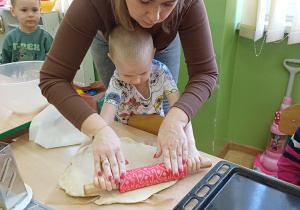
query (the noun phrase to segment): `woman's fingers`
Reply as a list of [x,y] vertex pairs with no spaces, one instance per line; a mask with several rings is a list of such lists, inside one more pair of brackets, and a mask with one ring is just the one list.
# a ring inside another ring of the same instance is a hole
[[116,159],[116,157],[112,157],[114,158],[111,158],[110,164],[110,168],[112,173],[112,177],[108,177],[110,178],[107,180],[115,182],[117,185],[120,181],[119,172],[119,165]]
[[100,177],[99,178],[99,182],[102,189],[105,190],[109,191],[113,190],[117,188],[117,184],[116,186],[115,182],[111,181],[109,181],[102,176]]
[[182,152],[182,147],[178,147],[177,150],[177,157],[178,171],[180,173],[182,173],[183,169],[183,165]]
[[111,165],[109,160],[106,156],[102,156],[101,159],[101,165],[103,169],[104,173],[105,176],[108,181],[112,181],[113,179],[111,168]]
[[[188,153],[187,142],[185,136],[181,137],[183,138],[173,136],[167,140],[158,138],[158,145],[160,145],[162,151],[164,163],[167,171],[171,172],[175,175],[182,172],[183,170],[183,166],[185,163],[187,159]],[[173,137],[173,139],[169,139],[172,138]]]
[[182,172],[183,170],[183,166],[185,162],[182,157],[182,149],[181,147],[177,147],[177,149],[173,149],[165,148],[163,150],[163,157],[165,166],[167,171],[172,172],[175,176]]
[[97,187],[101,187],[99,181],[99,177],[96,175],[94,175],[94,177],[93,181],[95,186]]
[[104,132],[98,132],[94,139],[93,144],[95,171],[98,176],[104,175],[108,181],[114,181],[117,185],[120,181],[120,177],[122,173],[124,177],[126,172],[125,167],[125,160],[122,152],[120,139],[112,129],[108,126],[100,130]]
[[169,151],[170,153],[171,163],[173,174],[176,176],[178,176],[178,157],[176,152],[177,151],[173,149]]
[[163,158],[165,166],[167,171],[171,172],[175,175],[183,171],[183,166],[187,159],[183,159],[183,155],[184,153],[186,157],[188,155],[187,152],[187,148],[185,148],[185,142],[181,145],[176,146],[178,147],[171,146],[167,146],[169,145],[173,145],[172,141],[170,144],[167,142],[168,143],[164,146],[165,145],[161,145],[162,149]]
[[117,185],[120,182],[116,183],[117,182],[111,179],[113,179],[111,174],[112,168],[111,170],[111,165],[109,159],[105,157],[101,157],[103,158],[100,158],[100,163],[102,166],[104,173],[101,175],[100,176],[97,174],[94,175],[94,182],[95,186],[99,187],[104,190],[110,191],[114,189],[117,189]]
[[95,171],[96,175],[94,176],[101,176],[102,175],[101,166],[100,158],[97,154],[97,156],[94,156],[94,161]]
[[168,148],[164,148],[166,149],[162,149],[163,159],[166,170],[170,173],[172,172],[172,166],[171,162],[170,153]]
[[94,182],[95,186],[99,187],[104,190],[109,191],[116,189],[117,189],[117,185],[112,181],[113,182],[108,181],[104,176],[99,176],[101,177],[94,177]]
[[116,157],[106,158],[104,155],[101,159],[101,163],[105,176],[106,177],[108,181],[112,181],[116,184],[119,184],[121,180],[121,178],[125,178],[126,172],[125,164],[128,164],[128,161],[125,160],[123,155],[121,150],[120,152],[116,154]]
[[160,144],[158,142],[156,152],[153,157],[153,158],[157,158],[161,156],[163,152]]
[[171,171],[175,175],[183,171],[183,166],[188,158],[187,136],[184,130],[185,127],[183,123],[181,123],[176,120],[172,119],[172,117],[168,118],[169,114],[168,114],[161,124],[158,135],[157,139],[158,143],[158,148],[155,155],[158,155],[161,149],[163,155],[164,163],[167,171]]
[[[108,158],[106,156],[102,155],[102,156],[98,161],[98,157],[96,161],[95,160],[95,164],[96,170],[94,171],[98,174],[94,175],[99,177],[102,175],[104,175],[106,177],[107,181],[112,181],[116,184],[119,184],[120,182],[120,178],[124,178],[126,174],[126,169],[125,167],[126,161],[128,165],[128,161],[125,160],[122,153],[121,154],[117,154],[118,160],[114,157]],[[102,174],[101,171],[101,167],[102,169]]]
[[193,163],[191,159],[192,158],[188,158],[187,163],[187,169],[188,171],[192,171]]
[[189,154],[188,145],[188,141],[187,140],[183,142],[182,147],[182,161],[184,165],[186,162],[187,162]]
[[101,189],[105,190],[110,191],[112,190],[112,186],[111,186],[110,182],[108,182],[102,175],[100,178],[99,176],[99,181]]
[[124,159],[124,155],[123,155],[122,151],[119,151],[116,155],[117,160],[119,168],[119,178],[120,176],[119,180],[116,181],[115,182],[117,185],[120,181],[120,179],[121,179],[125,178],[126,172],[126,170],[125,165],[128,164],[128,161]]
[[188,172],[189,171],[197,171],[201,169],[201,164],[203,161],[203,157],[199,155],[200,156],[196,156],[192,158],[188,158],[187,165]]

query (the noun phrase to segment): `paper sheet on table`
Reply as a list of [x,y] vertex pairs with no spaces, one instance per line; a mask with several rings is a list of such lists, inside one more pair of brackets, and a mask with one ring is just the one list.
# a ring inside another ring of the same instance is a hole
[[[79,150],[73,158],[72,157],[71,165],[63,174],[59,181],[59,186],[66,191],[67,194],[76,197],[84,197],[83,185],[93,183],[94,170],[93,151],[92,145],[87,145]],[[121,193],[117,190],[109,191],[103,191],[99,193],[100,198],[94,201],[99,205],[117,203],[134,203],[144,201],[152,195],[175,184],[179,180],[165,182],[143,188],[137,189],[123,193]],[[128,170],[143,167],[163,162],[162,157],[158,158],[153,158],[157,148],[136,142],[131,139],[124,137],[120,138],[125,159],[130,163],[126,166],[126,170]],[[147,172],[138,175],[140,179],[144,179],[143,176],[150,179]],[[156,171],[157,177],[161,177],[161,170]]]
[[[211,168],[205,168],[196,173],[190,173],[184,178],[179,180],[171,187],[165,189],[153,195],[147,199],[143,201],[136,203],[130,203],[126,204],[122,203],[117,203],[106,205],[100,205],[95,204],[95,200],[99,199],[99,196],[91,197],[75,197],[67,195],[65,191],[63,190],[57,185],[53,190],[48,196],[44,203],[55,209],[62,209],[83,210],[81,209],[90,210],[98,209],[105,210],[114,210],[118,209],[127,210],[136,210],[147,209],[160,210],[171,209],[175,207],[186,195],[201,179]],[[201,152],[201,156],[207,157],[211,159],[214,165],[222,159]],[[190,203],[194,206],[196,204],[193,202]],[[188,209],[193,209],[191,208],[185,208]]]
[[45,148],[52,148],[72,145],[79,144],[88,136],[81,132],[73,125],[63,116],[62,117],[61,113],[51,104],[34,117],[30,125],[29,132],[29,140],[34,140],[38,144]]

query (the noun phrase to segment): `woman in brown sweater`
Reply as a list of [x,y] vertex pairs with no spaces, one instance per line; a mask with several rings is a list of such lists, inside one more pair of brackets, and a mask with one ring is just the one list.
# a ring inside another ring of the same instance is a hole
[[[157,151],[154,157],[163,156],[166,169],[172,170],[175,175],[182,168],[188,157],[187,142],[184,128],[204,102],[211,94],[216,82],[218,73],[207,14],[203,0],[73,0],[73,1],[61,23],[56,35],[54,41],[45,61],[40,74],[40,85],[43,95],[74,125],[93,140],[95,171],[95,179],[103,173],[108,180],[112,182],[113,188],[125,174],[125,160],[121,149],[120,140],[116,134],[96,112],[84,102],[71,85],[73,79],[86,53],[98,31],[102,33],[107,42],[110,32],[116,24],[122,24],[127,30],[132,30],[132,23],[136,22],[151,32],[157,53],[163,53],[179,33],[179,35],[187,66],[189,79],[185,89],[180,98],[172,107],[162,123],[157,139]],[[106,57],[101,59],[110,59]]]

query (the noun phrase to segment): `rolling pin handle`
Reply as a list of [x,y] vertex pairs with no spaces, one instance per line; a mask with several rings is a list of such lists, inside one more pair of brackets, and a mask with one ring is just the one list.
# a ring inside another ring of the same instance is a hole
[[210,168],[212,165],[212,163],[210,159],[209,158],[205,158],[204,160],[204,157],[201,161],[201,168]]

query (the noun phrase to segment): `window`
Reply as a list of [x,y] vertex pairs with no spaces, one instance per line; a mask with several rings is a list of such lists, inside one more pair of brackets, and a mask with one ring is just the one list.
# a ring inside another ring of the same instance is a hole
[[[296,14],[296,0],[289,0],[289,4],[288,5],[286,18],[285,27],[285,33],[289,33],[291,29],[292,24],[294,15]],[[265,21],[265,31],[267,31],[267,28],[269,20],[270,8],[271,4],[271,0],[267,0],[267,5]]]
[[288,44],[293,44],[300,43],[300,0],[243,0],[243,6],[242,17],[240,25],[240,36],[255,40],[256,41],[262,38],[267,42],[279,42],[288,37]]

